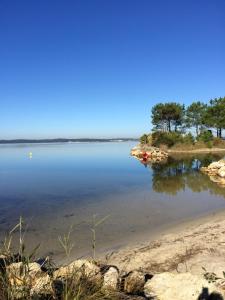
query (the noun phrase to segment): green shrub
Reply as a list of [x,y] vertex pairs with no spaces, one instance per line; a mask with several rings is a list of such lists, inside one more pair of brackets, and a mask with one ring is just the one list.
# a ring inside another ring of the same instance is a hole
[[182,135],[178,132],[165,132],[157,131],[152,134],[152,145],[156,147],[160,147],[160,145],[165,145],[169,147],[171,147],[177,143],[182,142]]
[[143,134],[140,138],[140,143],[143,144],[150,144],[151,146],[152,142],[152,135],[150,134]]
[[152,136],[153,135],[149,134],[147,140],[148,140],[148,144],[151,145],[152,145]]
[[148,135],[147,134],[143,134],[140,138],[140,143],[143,144],[147,144],[148,142]]
[[190,133],[189,133],[183,136],[183,143],[190,145],[193,145],[195,141],[195,140],[194,136]]
[[212,148],[213,146],[213,142],[211,141],[209,141],[205,143],[208,148]]
[[213,141],[213,135],[211,131],[209,130],[204,130],[206,131],[202,131],[199,135],[198,134],[197,141],[201,141],[205,143],[207,143]]

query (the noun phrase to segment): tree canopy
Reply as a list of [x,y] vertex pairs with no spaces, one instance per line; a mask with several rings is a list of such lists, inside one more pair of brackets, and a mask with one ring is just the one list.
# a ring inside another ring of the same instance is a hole
[[198,102],[194,102],[189,106],[187,107],[186,112],[186,126],[189,127],[195,127],[196,133],[196,135],[199,135],[199,128],[202,126],[203,122],[203,116],[204,116],[206,111],[207,105],[199,101]]
[[152,108],[152,122],[156,127],[156,129],[160,129],[164,131],[168,131],[171,132],[172,130],[172,126],[174,126],[174,130],[176,131],[178,127],[182,124],[182,120],[184,111],[184,106],[178,103],[173,102],[169,102],[167,103],[160,103],[156,105]]
[[225,129],[225,97],[221,97],[219,98],[211,99],[208,104],[198,101],[191,103],[187,108],[182,104],[175,102],[158,103],[152,108],[151,112],[152,122],[155,130],[159,130],[164,132],[168,132],[180,130],[194,129],[196,133],[196,136],[198,136],[202,130],[215,129],[217,133],[217,137],[222,137],[222,130]]
[[222,137],[222,129],[225,129],[225,97],[223,97],[218,98],[212,99],[211,98],[210,103],[207,107],[206,111],[203,118],[203,124],[208,127],[216,128],[217,134],[218,137]]

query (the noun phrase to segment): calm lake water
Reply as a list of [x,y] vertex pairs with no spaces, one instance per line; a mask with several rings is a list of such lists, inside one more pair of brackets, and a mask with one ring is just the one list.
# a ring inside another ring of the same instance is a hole
[[[102,252],[121,247],[132,241],[136,241],[145,235],[150,236],[154,231],[185,219],[195,217],[225,207],[225,190],[209,180],[207,176],[199,172],[200,166],[207,165],[214,160],[218,160],[222,156],[191,156],[170,158],[166,164],[149,165],[145,166],[129,155],[131,148],[136,144],[132,142],[112,143],[82,143],[15,145],[0,145],[0,235],[1,239],[17,222],[22,215],[26,222],[25,238],[30,248],[41,242],[40,254],[52,254],[57,258],[61,258],[63,253],[58,241],[58,236],[68,232],[69,226],[74,225],[71,237],[74,242],[73,256],[86,255],[91,254],[91,226],[93,215],[97,214],[97,219],[108,216],[104,223],[97,228],[97,251]],[[31,159],[29,152],[33,154]]]

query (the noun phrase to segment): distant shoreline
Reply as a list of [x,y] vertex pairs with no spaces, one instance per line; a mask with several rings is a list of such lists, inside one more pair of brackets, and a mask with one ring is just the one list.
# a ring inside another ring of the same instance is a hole
[[123,142],[132,141],[136,141],[139,139],[131,138],[120,138],[102,139],[84,138],[76,139],[58,138],[54,139],[20,139],[4,140],[0,140],[0,145],[3,144],[31,144],[50,143],[60,143],[87,142]]

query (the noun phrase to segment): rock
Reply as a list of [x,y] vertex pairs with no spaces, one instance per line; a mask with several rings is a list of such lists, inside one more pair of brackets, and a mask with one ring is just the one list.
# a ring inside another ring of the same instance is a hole
[[217,172],[218,175],[223,178],[225,177],[225,166],[224,166],[220,168]]
[[218,182],[220,186],[224,187],[225,185],[225,178],[220,178],[220,181]]
[[221,159],[223,160],[219,160],[221,161],[211,163],[208,167],[203,167],[202,166],[201,171],[209,175],[211,181],[215,182],[221,186],[224,187],[225,183],[225,160]]
[[117,268],[113,267],[110,267],[108,271],[104,274],[103,281],[103,289],[108,290],[117,290],[119,279],[119,274]]
[[173,274],[168,272],[155,275],[152,279],[147,281],[144,287],[145,296],[151,298],[159,300],[168,300],[173,299],[180,300],[184,300],[208,299],[210,295],[214,292],[218,295],[218,300],[222,299],[224,298],[219,298],[219,294],[220,295],[224,296],[222,290],[214,284],[210,283],[202,277],[188,273]]
[[143,273],[138,271],[131,271],[124,280],[124,291],[130,294],[138,294],[143,293],[145,281],[145,277]]
[[137,155],[141,154],[141,151],[137,149],[132,149],[131,151],[131,155],[135,156],[139,156]]
[[32,263],[24,264],[23,262],[19,262],[17,263],[13,263],[8,266],[7,266],[6,270],[10,284],[13,285],[25,285],[23,284],[29,285],[33,285],[33,284],[37,278],[41,277],[44,273],[41,269],[40,265],[37,263]]
[[222,166],[225,166],[225,159],[222,159],[217,162]]
[[33,296],[37,296],[44,295],[42,296],[51,295],[53,294],[52,282],[50,276],[47,274],[45,274],[45,276],[38,278],[35,283],[32,287],[30,291],[30,294]]
[[209,165],[208,168],[211,169],[218,169],[225,166],[225,160],[221,159],[223,160],[219,160],[218,162],[214,162]]
[[219,160],[221,161],[211,163],[208,167],[202,167],[201,170],[205,172],[209,173],[213,175],[216,175],[219,169],[223,168],[224,166],[225,168],[225,160]]
[[131,155],[136,157],[137,158],[142,162],[146,163],[147,162],[159,162],[164,160],[167,159],[168,155],[169,154],[161,150],[161,149],[150,146],[142,145],[138,145],[140,146],[137,146],[132,149],[131,150]]
[[[40,287],[40,283],[46,275],[41,269],[41,266],[37,263],[30,263],[26,264],[22,262],[17,262],[19,263],[13,263],[6,267],[6,273],[8,277],[8,281],[12,288],[13,288],[14,294],[15,299],[28,299],[33,288],[37,289],[37,283]],[[50,289],[50,285],[49,283],[49,287]]]
[[96,279],[96,280],[101,278],[100,269],[94,262],[83,259],[79,259],[81,260],[76,260],[70,264],[66,266],[60,268],[53,273],[53,279],[63,278],[65,279],[71,277],[75,277],[79,280],[80,278],[84,276],[92,280],[92,279]]

